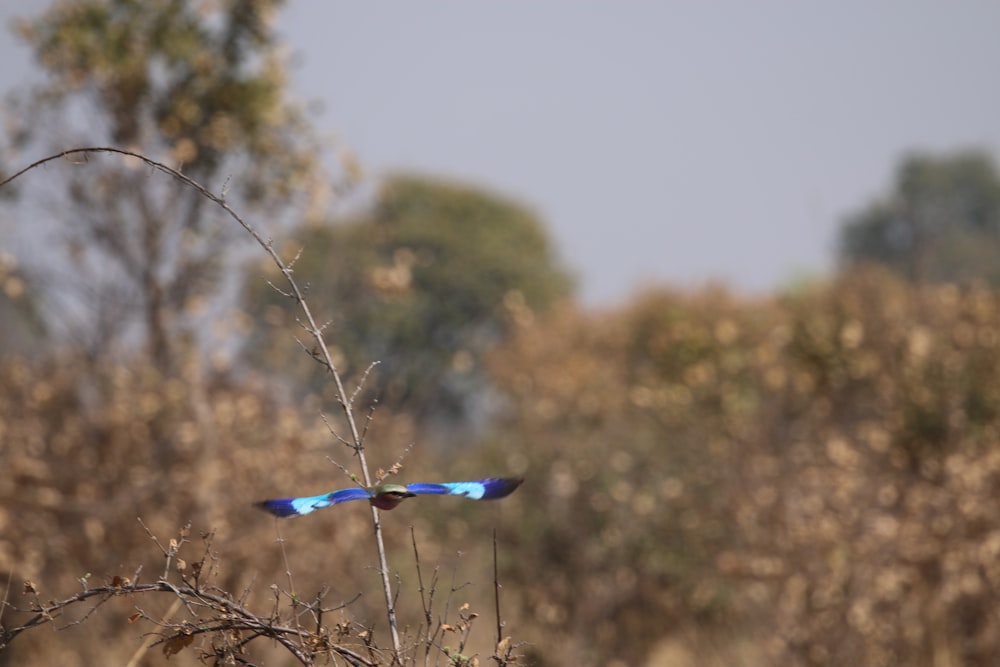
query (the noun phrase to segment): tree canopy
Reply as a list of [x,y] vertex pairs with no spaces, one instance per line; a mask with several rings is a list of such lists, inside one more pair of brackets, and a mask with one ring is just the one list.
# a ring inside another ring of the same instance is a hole
[[[322,189],[314,142],[301,111],[286,99],[285,70],[271,26],[279,0],[217,0],[200,4],[173,0],[61,0],[39,17],[17,23],[17,33],[31,47],[46,81],[30,91],[19,91],[6,118],[9,147],[57,152],[70,147],[109,145],[137,150],[181,167],[184,173],[251,213],[267,211],[273,219],[294,210],[300,216]],[[151,178],[148,170],[115,159],[96,168],[59,170],[67,188],[47,187],[39,219],[64,218],[62,211],[73,210],[72,222],[58,222],[48,231],[60,241],[58,263],[71,267],[63,275],[47,272],[47,280],[36,285],[50,318],[57,320],[66,337],[97,355],[117,342],[138,340],[165,371],[176,365],[179,350],[199,331],[192,321],[224,286],[224,268],[233,248],[235,230],[220,221],[195,191]],[[48,238],[34,245],[41,263],[53,262]]]
[[992,161],[987,155],[976,152],[964,152],[946,156],[914,155],[904,160],[897,171],[894,184],[889,194],[848,217],[841,232],[839,255],[845,267],[865,262],[881,263],[913,281],[947,282],[981,279],[993,284],[1000,284],[1000,178]]
[[[383,403],[418,414],[455,417],[468,412],[484,387],[478,361],[483,353],[504,338],[511,318],[527,316],[569,295],[572,279],[557,263],[552,245],[539,219],[526,207],[503,197],[473,187],[408,175],[387,177],[369,207],[352,218],[302,229],[293,244],[302,252],[294,267],[296,276],[308,285],[315,309],[332,317],[329,337],[350,371],[360,375],[371,362],[380,362],[371,388]],[[278,324],[285,322],[281,305],[292,305],[260,279],[256,265],[250,272],[244,308]],[[252,337],[246,349],[260,363],[286,370],[295,367],[289,355],[306,358],[283,337],[280,351]]]

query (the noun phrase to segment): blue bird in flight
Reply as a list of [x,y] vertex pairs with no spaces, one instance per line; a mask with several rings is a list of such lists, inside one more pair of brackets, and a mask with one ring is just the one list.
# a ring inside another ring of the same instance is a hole
[[304,515],[323,508],[347,501],[358,500],[367,500],[378,509],[391,510],[405,499],[419,495],[452,495],[478,500],[487,500],[503,498],[510,494],[523,482],[523,478],[489,478],[480,480],[462,482],[440,483],[386,484],[371,488],[358,487],[338,490],[325,494],[307,497],[272,499],[255,503],[255,506],[276,516],[282,518]]

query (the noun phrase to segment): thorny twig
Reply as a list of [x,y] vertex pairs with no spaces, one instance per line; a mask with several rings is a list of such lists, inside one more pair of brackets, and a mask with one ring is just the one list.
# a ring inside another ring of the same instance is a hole
[[[0,182],[0,187],[4,186],[37,167],[56,160],[81,156],[85,158],[94,153],[108,153],[134,159],[189,186],[222,209],[250,235],[270,257],[284,277],[289,287],[288,294],[300,308],[305,320],[304,327],[316,342],[312,355],[327,371],[332,377],[350,434],[349,439],[357,457],[365,486],[370,488],[373,484],[366,457],[363,437],[356,421],[350,397],[323,337],[322,331],[304,297],[304,293],[292,276],[292,264],[282,260],[270,239],[266,240],[227,203],[225,197],[225,185],[222,195],[217,195],[179,170],[135,152],[111,147],[83,147],[71,149],[37,160]],[[388,622],[395,659],[399,661],[401,648],[397,624],[391,578],[387,562],[378,509],[373,504],[370,508],[379,561],[379,570],[382,581]]]
[[[163,644],[179,634],[192,635],[211,633],[249,633],[250,637],[265,637],[275,640],[305,665],[314,665],[313,654],[320,653],[336,654],[355,664],[374,667],[375,663],[347,647],[327,641],[310,643],[308,648],[298,642],[302,631],[298,628],[285,626],[270,619],[257,616],[231,597],[188,585],[176,585],[166,581],[147,583],[132,583],[116,578],[112,583],[84,590],[62,600],[42,602],[32,584],[26,582],[26,592],[33,593],[32,603],[29,609],[19,609],[7,602],[7,607],[16,612],[28,612],[34,615],[18,625],[3,628],[0,638],[0,650],[23,631],[49,623],[54,623],[66,608],[96,598],[96,603],[89,613],[114,598],[149,593],[169,593],[175,595],[194,614],[201,608],[213,613],[207,618],[196,617],[197,623],[152,619],[140,610],[129,619],[145,618],[162,627],[161,638],[151,645]],[[311,638],[317,637],[319,633],[310,633]]]

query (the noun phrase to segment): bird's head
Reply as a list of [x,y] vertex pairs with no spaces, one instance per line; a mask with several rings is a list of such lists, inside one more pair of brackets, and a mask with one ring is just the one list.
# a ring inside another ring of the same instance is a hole
[[401,502],[407,498],[413,497],[417,495],[409,491],[405,486],[397,484],[386,484],[376,488],[370,500],[371,504],[379,509],[388,510],[395,508]]

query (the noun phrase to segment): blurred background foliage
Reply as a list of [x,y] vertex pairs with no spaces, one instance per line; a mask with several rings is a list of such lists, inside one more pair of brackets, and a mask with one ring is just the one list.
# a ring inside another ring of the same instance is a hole
[[[571,277],[558,265],[556,254],[539,218],[524,206],[505,197],[468,186],[409,175],[387,177],[363,212],[331,223],[305,226],[280,246],[286,256],[297,257],[293,268],[296,279],[308,288],[308,299],[317,312],[333,314],[326,331],[339,365],[346,374],[360,378],[376,360],[363,401],[377,400],[392,412],[410,414],[416,422],[434,429],[436,437],[454,439],[479,424],[490,410],[491,383],[480,367],[483,353],[504,339],[510,327],[510,308],[527,308],[541,312],[570,295]],[[243,347],[243,359],[253,367],[269,370],[275,380],[284,379],[297,394],[332,390],[288,333],[295,325],[297,304],[273,288],[282,278],[271,262],[255,262],[247,271],[242,310],[266,326],[255,326]]]
[[935,282],[983,279],[995,286],[1000,284],[1000,178],[989,155],[976,151],[965,151],[951,155],[914,154],[902,160],[891,193],[849,217],[842,231],[840,242],[840,259],[847,267],[868,260],[886,265],[913,282]]
[[[54,3],[44,14],[17,22],[16,33],[31,50],[44,77],[38,85],[7,95],[4,115],[6,164],[24,164],[22,154],[48,155],[73,147],[109,145],[136,151],[173,165],[250,216],[265,216],[273,222],[307,219],[321,209],[332,188],[319,160],[318,141],[302,108],[287,97],[285,63],[271,26],[279,0],[229,0],[201,4],[183,1],[69,0]],[[34,220],[31,230],[18,230],[33,250],[23,269],[35,277],[35,300],[50,322],[49,332],[63,343],[79,347],[97,361],[139,341],[162,372],[171,373],[190,346],[203,343],[210,318],[227,305],[226,292],[233,290],[232,266],[250,246],[198,192],[168,179],[156,178],[132,161],[89,156],[100,167],[56,170],[43,186],[19,183],[23,215]],[[73,211],[72,224],[65,220],[66,211]]]
[[[995,510],[1000,492],[1000,300],[994,286],[998,183],[992,161],[977,153],[906,158],[890,194],[845,220],[840,275],[770,296],[740,297],[719,286],[696,290],[648,289],[613,310],[587,311],[573,301],[572,281],[535,214],[504,195],[413,174],[390,176],[349,216],[314,208],[324,192],[339,192],[310,160],[307,124],[287,104],[266,18],[276,2],[62,2],[22,32],[52,78],[30,102],[47,113],[17,116],[7,148],[123,141],[152,156],[182,160],[187,174],[217,190],[221,174],[235,174],[233,205],[250,220],[281,202],[274,242],[293,266],[344,370],[357,383],[372,361],[381,361],[358,400],[360,410],[379,400],[367,437],[373,463],[388,469],[410,444],[401,479],[430,481],[523,473],[525,486],[499,504],[474,504],[440,497],[412,501],[383,516],[392,568],[399,573],[403,634],[412,637],[421,618],[409,528],[413,527],[425,572],[440,566],[440,591],[483,615],[473,649],[491,654],[492,528],[498,531],[504,619],[531,665],[894,665],[976,667],[995,664],[1000,651],[1000,521]],[[137,516],[164,542],[189,520],[198,531],[212,531],[220,563],[216,583],[264,613],[273,605],[272,583],[309,597],[326,585],[330,606],[363,595],[333,619],[385,631],[368,513],[350,505],[280,524],[287,562],[276,540],[275,523],[249,505],[262,497],[327,491],[351,483],[327,458],[351,467],[350,452],[331,436],[321,414],[338,423],[319,368],[297,344],[293,304],[266,283],[278,283],[272,269],[236,256],[230,226],[198,199],[159,177],[104,158],[29,174],[49,194],[46,211],[67,240],[41,255],[0,259],[0,580],[35,582],[44,599],[68,596],[87,578],[159,574],[163,562]],[[143,640],[142,629],[126,623],[137,601],[122,599],[66,631],[34,630],[0,653],[0,664],[125,664]],[[86,106],[99,122],[73,136],[46,135],[42,122],[67,104]],[[5,202],[4,215],[20,220],[32,190],[22,185],[21,203]],[[79,289],[70,297],[53,297],[68,275]],[[172,663],[197,664],[194,652],[182,652]],[[170,601],[140,601],[151,615]],[[265,650],[261,664],[286,664]],[[168,662],[154,651],[146,664]]]
[[[991,516],[1000,483],[1000,445],[996,423],[998,298],[985,285],[913,288],[883,270],[867,269],[797,294],[756,301],[736,300],[716,288],[693,294],[650,292],[615,314],[584,315],[571,309],[546,323],[529,327],[494,359],[494,368],[514,403],[504,435],[494,443],[515,462],[523,456],[544,485],[534,502],[544,509],[520,518],[524,538],[512,570],[526,583],[539,562],[554,564],[544,586],[515,586],[525,613],[534,613],[546,636],[595,651],[580,658],[593,664],[613,655],[638,665],[661,649],[674,659],[652,664],[911,664],[988,665],[1000,652],[991,605],[997,594],[996,553],[1000,524]],[[688,642],[685,654],[673,641]]]
[[[1000,650],[994,605],[1000,580],[1000,526],[994,510],[1000,485],[1000,438],[995,415],[1000,382],[1000,298],[986,285],[914,287],[881,270],[865,270],[794,295],[747,301],[715,288],[695,293],[650,291],[615,312],[587,313],[567,302],[543,318],[521,312],[511,338],[489,352],[483,368],[504,399],[502,417],[458,452],[420,440],[403,468],[406,479],[459,479],[493,471],[525,473],[529,482],[495,507],[433,499],[404,505],[385,518],[394,566],[402,572],[402,607],[415,614],[416,592],[406,528],[415,526],[423,563],[459,567],[459,580],[476,584],[460,593],[482,611],[489,609],[490,527],[499,529],[506,621],[525,640],[532,664],[784,664],[989,665]],[[267,605],[267,584],[284,576],[271,521],[248,506],[257,498],[297,491],[313,493],[349,483],[325,458],[351,462],[317,417],[318,401],[284,403],[274,398],[268,382],[166,378],[141,358],[108,367],[97,377],[71,356],[30,361],[8,357],[3,364],[0,409],[3,477],[0,483],[0,554],[5,572],[40,583],[51,597],[74,588],[77,577],[128,574],[141,562],[156,573],[158,556],[134,521],[137,514],[162,536],[187,520],[215,532],[227,590],[255,586],[251,600]],[[366,514],[347,507],[281,525],[297,589],[310,592],[327,583],[340,601],[376,583]],[[12,648],[55,656],[129,655],[139,640],[123,609],[106,610],[73,633],[25,635]],[[412,421],[378,410],[368,439],[378,463],[387,467],[412,435]],[[362,597],[344,615],[378,625],[378,596]]]

